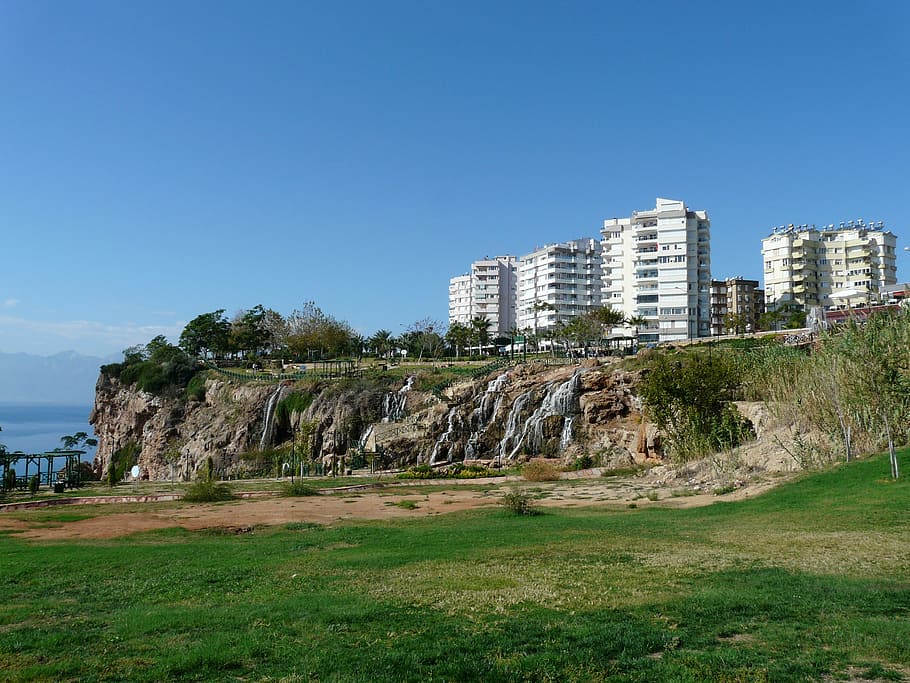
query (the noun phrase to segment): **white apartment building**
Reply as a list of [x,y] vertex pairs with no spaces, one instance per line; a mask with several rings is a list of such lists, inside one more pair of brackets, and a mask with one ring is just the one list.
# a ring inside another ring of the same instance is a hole
[[473,262],[470,273],[451,278],[449,285],[449,324],[456,322],[469,326],[474,317],[486,318],[491,324],[489,330],[491,337],[506,335],[516,324],[515,310],[516,306],[516,256],[498,256],[493,258],[487,258]]
[[819,228],[815,226],[790,224],[772,229],[772,234],[762,240],[766,308],[770,310],[787,307],[803,310],[816,306],[829,308],[869,302],[876,299],[880,290],[896,283],[896,238],[880,221],[866,224],[862,219]]
[[710,336],[710,221],[705,211],[691,211],[683,201],[657,198],[655,209],[633,212],[632,217],[605,219],[602,230],[603,260],[603,305],[622,311],[628,317],[642,317],[648,322],[640,328],[639,342],[670,342]]
[[547,245],[518,259],[518,296],[517,307],[518,329],[529,330],[535,333],[552,329],[559,323],[567,323],[573,318],[584,314],[601,306],[602,268],[602,247],[598,240],[591,238],[580,238],[569,242]]

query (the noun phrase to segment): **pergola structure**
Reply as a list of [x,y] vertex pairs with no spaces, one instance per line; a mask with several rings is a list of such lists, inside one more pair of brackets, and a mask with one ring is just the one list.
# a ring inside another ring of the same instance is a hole
[[[78,487],[82,484],[79,466],[80,458],[86,451],[80,450],[64,450],[60,449],[36,454],[29,454],[21,452],[0,452],[0,480],[5,488],[11,486],[21,490],[27,489],[31,477],[37,476],[39,483],[49,486],[61,484],[66,488]],[[15,472],[15,480],[11,478],[11,472]]]

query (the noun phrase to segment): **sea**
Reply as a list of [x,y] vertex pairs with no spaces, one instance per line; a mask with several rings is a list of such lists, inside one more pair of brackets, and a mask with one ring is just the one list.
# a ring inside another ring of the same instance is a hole
[[[63,447],[61,437],[84,431],[91,438],[95,438],[92,426],[87,422],[92,406],[88,405],[21,404],[9,403],[0,403],[0,441],[9,452],[42,453]],[[91,461],[94,456],[94,448],[87,447],[82,460]]]

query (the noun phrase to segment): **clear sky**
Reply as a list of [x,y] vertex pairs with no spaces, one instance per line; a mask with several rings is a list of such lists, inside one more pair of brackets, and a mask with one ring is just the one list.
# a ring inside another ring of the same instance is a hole
[[447,280],[487,255],[528,253],[539,245],[598,234],[603,219],[652,207],[656,196],[682,199],[712,219],[712,275],[761,278],[760,241],[773,225],[880,219],[898,236],[898,279],[910,279],[909,117],[910,2],[881,2],[452,2],[236,2],[0,0],[0,351],[112,353],[161,333],[175,339],[187,320],[222,307],[230,314],[260,303],[286,314],[309,300],[368,335],[382,327],[397,333],[419,318],[447,319]]

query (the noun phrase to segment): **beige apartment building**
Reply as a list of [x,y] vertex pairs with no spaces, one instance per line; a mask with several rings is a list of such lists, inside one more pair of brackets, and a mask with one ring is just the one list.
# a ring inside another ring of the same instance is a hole
[[834,308],[866,303],[876,299],[880,290],[896,282],[896,237],[879,222],[865,223],[862,219],[819,228],[813,225],[790,225],[774,228],[771,235],[762,240],[766,309],[773,310],[786,307],[804,310],[817,306]]

